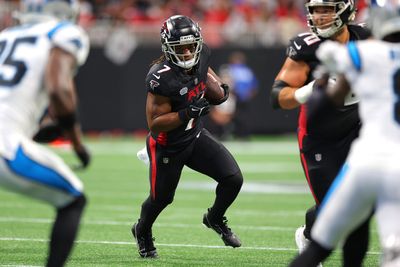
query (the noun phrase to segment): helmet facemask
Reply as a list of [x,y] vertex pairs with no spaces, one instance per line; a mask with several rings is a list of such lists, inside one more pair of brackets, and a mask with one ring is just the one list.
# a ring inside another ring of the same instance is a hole
[[[196,38],[192,35],[187,36],[182,36],[180,41],[176,41],[170,42],[166,41],[163,46],[163,51],[166,55],[167,59],[168,59],[173,63],[178,66],[185,69],[190,69],[197,64],[200,58],[200,53],[202,49],[202,43],[203,41],[201,37]],[[190,53],[186,52],[188,49]],[[191,57],[188,59],[184,58]]]
[[[355,16],[355,11],[354,5],[352,0],[344,1],[319,1],[311,0],[305,5],[307,10],[307,20],[309,28],[317,35],[324,38],[329,38],[333,36],[337,33],[350,21],[354,20]],[[321,13],[319,14],[315,14],[315,9],[319,7],[324,7],[333,11],[325,14]],[[322,25],[318,25],[317,20],[320,19],[325,19],[329,21]]]

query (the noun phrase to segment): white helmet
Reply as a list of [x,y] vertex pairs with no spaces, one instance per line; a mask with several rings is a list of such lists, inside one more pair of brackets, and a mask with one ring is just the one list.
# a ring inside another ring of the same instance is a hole
[[400,33],[400,0],[370,0],[369,7],[369,14],[368,23],[375,38],[382,39],[389,35],[396,33]]
[[79,0],[21,0],[20,11],[15,14],[16,18],[22,23],[38,22],[56,18],[56,19],[63,20],[76,21],[77,17],[79,13]]

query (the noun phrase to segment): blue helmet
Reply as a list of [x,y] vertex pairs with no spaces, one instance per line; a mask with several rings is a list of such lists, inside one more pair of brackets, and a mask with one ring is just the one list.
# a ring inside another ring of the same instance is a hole
[[16,18],[22,22],[22,23],[26,23],[42,21],[54,18],[61,20],[75,21],[79,13],[79,0],[21,0],[20,11],[16,13]]

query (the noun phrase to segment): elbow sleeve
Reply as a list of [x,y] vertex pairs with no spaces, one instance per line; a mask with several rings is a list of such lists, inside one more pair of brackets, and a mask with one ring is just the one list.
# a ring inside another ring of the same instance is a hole
[[281,90],[286,87],[290,85],[285,82],[280,80],[275,80],[277,81],[274,81],[270,95],[270,103],[273,109],[280,109],[281,107],[279,103],[279,95]]

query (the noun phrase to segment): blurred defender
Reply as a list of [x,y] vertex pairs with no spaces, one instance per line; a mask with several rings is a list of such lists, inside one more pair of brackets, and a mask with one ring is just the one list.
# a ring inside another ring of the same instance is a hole
[[177,15],[171,17],[165,21],[161,29],[161,43],[164,54],[154,62],[146,78],[147,95],[146,114],[150,133],[147,138],[147,151],[150,163],[150,195],[142,204],[140,219],[132,226],[132,232],[137,244],[140,256],[146,258],[154,258],[158,255],[153,242],[152,227],[159,214],[173,201],[174,195],[180,179],[182,170],[185,165],[192,169],[208,176],[218,182],[215,201],[213,205],[203,217],[203,224],[216,232],[227,246],[237,247],[241,246],[241,242],[228,226],[224,215],[226,211],[236,198],[241,188],[243,181],[242,174],[236,161],[226,148],[212,136],[203,126],[201,117],[207,114],[211,103],[217,105],[223,103],[228,98],[229,92],[227,85],[219,83],[216,88],[222,93],[220,99],[211,99],[207,96],[206,85],[208,74],[220,80],[209,66],[210,52],[209,48],[203,43],[200,28],[196,23],[186,16]]
[[90,157],[81,141],[81,132],[75,116],[76,108],[76,96],[74,90],[73,76],[77,67],[85,62],[89,49],[87,37],[80,27],[73,24],[78,8],[76,1],[51,1],[37,0],[35,1],[22,1],[21,10],[17,15],[22,25],[6,29],[0,33],[0,185],[14,191],[49,203],[57,209],[57,215],[52,229],[49,251],[46,266],[63,266],[73,246],[85,202],[82,183],[62,160],[52,152],[31,140],[39,127],[39,121],[48,108],[50,114],[72,143],[75,151],[84,168],[89,164]]
[[[315,79],[313,72],[320,63],[315,54],[318,47],[327,40],[332,40],[340,43],[369,38],[369,31],[358,25],[349,24],[354,20],[356,11],[353,0],[308,0],[306,4],[308,24],[311,32],[300,34],[291,40],[287,50],[287,58],[276,78],[271,93],[271,103],[274,108],[291,109],[300,107],[298,123],[298,141],[302,166],[309,186],[314,198],[316,205],[308,210],[306,214],[305,227],[298,228],[295,234],[296,243],[301,253],[306,246],[310,238],[310,232],[316,216],[316,211],[327,192],[332,182],[338,173],[348,154],[352,142],[358,135],[360,124],[357,108],[358,99],[351,94],[348,95],[343,105],[339,107],[331,107],[323,112],[310,106],[307,102],[313,90]],[[344,252],[344,266],[351,267],[361,266],[362,260],[368,246],[368,221],[349,237],[343,248]]]
[[400,208],[400,54],[400,2],[396,0],[371,2],[370,13],[370,18],[373,34],[376,40],[369,40],[350,43],[346,46],[333,43],[326,43],[318,50],[317,55],[333,73],[341,73],[337,86],[333,90],[321,91],[321,101],[329,105],[333,104],[328,96],[334,99],[337,104],[341,103],[351,87],[353,92],[360,98],[359,109],[360,115],[363,125],[361,129],[360,136],[353,144],[348,159],[334,183],[322,205],[321,211],[312,230],[312,243],[290,266],[296,267],[313,266],[326,258],[342,239],[366,219],[375,207],[381,246],[383,250],[383,257],[382,266],[400,267],[400,226],[399,222]]

